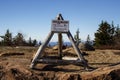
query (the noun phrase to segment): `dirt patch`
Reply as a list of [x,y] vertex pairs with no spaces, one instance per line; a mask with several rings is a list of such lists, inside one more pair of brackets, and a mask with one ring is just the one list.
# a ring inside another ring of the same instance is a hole
[[0,68],[0,79],[3,80],[119,80],[120,78],[120,65],[106,67],[102,67],[90,72],[86,71],[82,72],[72,72],[74,71],[68,72],[60,72],[62,71],[55,72],[54,70],[50,71],[35,70],[31,70],[24,67],[20,65],[16,65],[9,63],[5,62],[7,63],[5,67],[5,64],[1,70]]
[[91,72],[83,73],[81,74],[82,78],[82,79],[87,80],[119,80],[120,78],[120,65],[115,65],[117,66],[112,66],[99,68]]
[[[33,47],[12,48],[6,47],[2,47],[2,49],[0,49],[0,54],[4,53],[13,52],[18,53],[16,52],[23,53],[24,53],[24,55],[20,55],[2,56],[0,58],[0,80],[120,80],[120,55],[116,55],[116,53],[119,54],[120,52],[120,50],[101,50],[89,51],[84,51],[88,54],[84,56],[88,61],[89,66],[93,67],[95,69],[92,71],[87,71],[81,66],[71,65],[73,64],[65,65],[54,65],[42,64],[38,64],[34,70],[30,69],[30,67],[31,59],[33,58],[33,54],[36,53],[36,52],[38,48]],[[71,57],[77,56],[73,48],[68,48],[62,51],[64,56],[67,57],[67,56],[69,57],[73,56]],[[52,49],[48,48],[46,50],[45,48],[46,55],[57,55],[57,51],[54,51]],[[66,55],[64,55],[64,54],[68,54]],[[53,53],[51,52],[53,51]]]

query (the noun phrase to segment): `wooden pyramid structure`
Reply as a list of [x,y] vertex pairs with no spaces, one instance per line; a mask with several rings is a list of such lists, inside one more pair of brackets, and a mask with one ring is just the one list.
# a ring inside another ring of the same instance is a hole
[[[35,68],[35,65],[39,63],[55,64],[60,64],[58,65],[65,64],[76,64],[80,65],[82,64],[86,70],[87,68],[88,70],[88,64],[87,62],[82,55],[80,49],[79,50],[78,46],[76,46],[74,39],[72,36],[72,35],[69,30],[69,21],[64,20],[61,14],[58,14],[58,15],[55,20],[52,20],[52,23],[51,30],[46,39],[44,43],[40,46],[33,59],[31,63],[30,68],[33,68],[31,69]],[[66,33],[70,41],[71,42],[74,49],[78,57],[78,60],[63,60],[62,57],[62,36],[63,32],[65,35]],[[58,50],[59,58],[57,58],[57,59],[53,57],[54,58],[44,58],[42,57],[43,51],[44,50],[51,39],[53,35],[54,34],[57,33],[58,35]]]

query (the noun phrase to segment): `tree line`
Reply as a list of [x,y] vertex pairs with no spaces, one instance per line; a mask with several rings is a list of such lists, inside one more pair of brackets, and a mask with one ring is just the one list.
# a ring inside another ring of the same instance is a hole
[[[115,26],[113,22],[113,20],[111,24],[106,21],[101,21],[100,25],[99,23],[98,29],[94,34],[95,38],[94,41],[94,46],[95,48],[104,49],[120,49],[120,30],[119,25],[117,25]],[[37,43],[39,42],[35,39],[32,40],[30,36],[29,39],[30,40],[25,40],[25,39],[22,33],[16,33],[18,34],[14,37],[12,37],[12,33],[8,30],[10,29],[7,29],[5,34],[2,36],[0,36],[2,39],[0,42],[0,46],[32,46],[41,45],[41,42]],[[80,37],[79,36],[79,28],[76,32],[76,35],[74,35],[74,39],[76,43],[77,46],[81,41]],[[90,37],[88,34],[87,39],[86,41],[88,42],[92,42],[90,41]]]
[[[113,22],[113,20],[111,24],[106,21],[104,21],[102,20],[98,27],[99,27],[97,31],[94,33],[95,39],[93,41],[93,45],[95,48],[104,49],[120,49],[120,30],[119,25],[117,25],[115,26]],[[79,28],[76,32],[76,35],[75,33],[74,38],[76,45],[80,45],[78,44],[82,41],[81,40],[79,36],[79,32],[80,34],[79,30]],[[90,37],[88,34],[86,41],[84,42],[90,45],[91,45],[92,40],[91,42]]]
[[32,40],[30,36],[29,39],[30,40],[25,40],[25,39],[22,33],[18,32],[20,33],[16,33],[18,34],[14,37],[12,37],[12,33],[8,30],[10,29],[7,29],[5,34],[2,36],[0,36],[2,38],[0,42],[0,46],[34,46],[38,45],[38,41],[35,39]]
[[110,49],[120,49],[120,30],[119,25],[117,25],[115,26],[113,22],[113,20],[111,24],[106,21],[101,21],[101,22],[98,29],[95,34],[95,36],[94,43],[96,44],[94,44],[96,48],[107,49],[105,48]]

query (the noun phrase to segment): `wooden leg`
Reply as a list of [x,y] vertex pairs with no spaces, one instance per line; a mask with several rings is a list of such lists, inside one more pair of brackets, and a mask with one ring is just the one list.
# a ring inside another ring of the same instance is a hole
[[50,32],[44,43],[40,46],[34,57],[30,66],[30,68],[34,68],[34,67],[37,63],[36,64],[37,59],[39,59],[40,58],[42,53],[44,49],[47,45],[52,37],[54,33],[52,32]]
[[73,49],[74,47],[76,54],[77,52],[78,57],[83,64],[83,65],[86,69],[88,66],[87,62],[86,61],[82,55],[79,49],[76,45],[72,36],[70,32],[68,32],[67,35],[71,42],[73,46]]

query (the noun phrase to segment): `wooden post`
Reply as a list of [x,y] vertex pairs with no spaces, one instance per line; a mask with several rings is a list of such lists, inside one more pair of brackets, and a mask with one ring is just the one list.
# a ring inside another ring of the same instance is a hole
[[61,60],[62,58],[62,34],[60,33],[58,33],[58,54],[60,58]]
[[[58,33],[58,54],[60,58],[61,60],[62,58],[62,44],[63,46],[62,39],[62,33],[60,33],[62,32]],[[58,14],[58,17],[57,15],[56,20],[64,20],[61,14]]]

